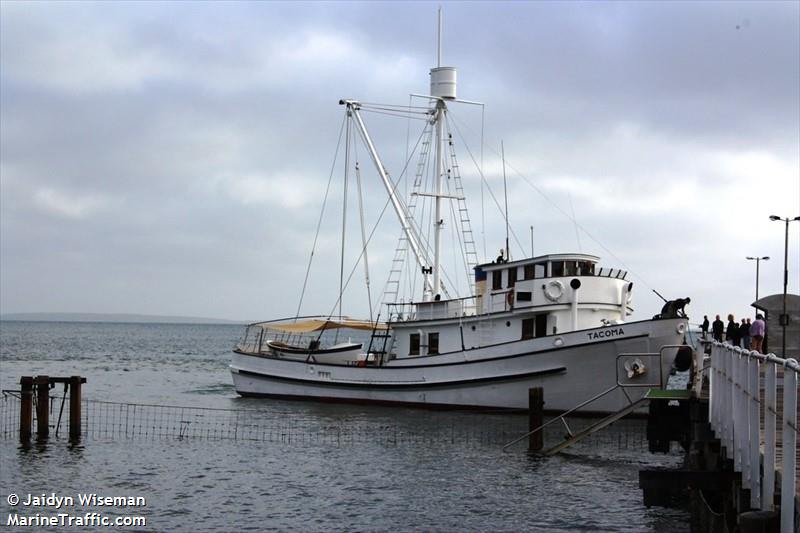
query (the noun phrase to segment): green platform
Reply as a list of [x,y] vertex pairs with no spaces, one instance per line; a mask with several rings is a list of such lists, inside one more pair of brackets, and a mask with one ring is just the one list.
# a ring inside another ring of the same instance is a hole
[[645,398],[653,400],[687,400],[691,398],[692,394],[692,390],[682,389],[664,389],[652,388],[646,393]]

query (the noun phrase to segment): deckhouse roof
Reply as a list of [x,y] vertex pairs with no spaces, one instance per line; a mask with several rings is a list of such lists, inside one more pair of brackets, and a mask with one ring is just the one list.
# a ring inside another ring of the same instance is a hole
[[561,253],[557,254],[550,254],[501,263],[491,262],[475,266],[485,271],[489,271],[511,267],[537,263],[542,263],[550,261],[563,261],[567,260],[582,261],[596,263],[600,260],[600,257],[592,255],[579,253]]

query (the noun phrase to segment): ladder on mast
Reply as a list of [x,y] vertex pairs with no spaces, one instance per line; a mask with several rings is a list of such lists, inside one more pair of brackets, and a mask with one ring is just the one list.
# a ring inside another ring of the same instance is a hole
[[475,279],[474,270],[478,263],[478,259],[475,241],[465,197],[456,154],[453,145],[452,134],[448,133],[448,143],[451,163],[451,167],[448,172],[448,176],[452,177],[458,204],[459,222],[463,239],[463,251],[466,264],[467,278],[471,294],[475,296]]
[[[401,230],[382,298],[382,304],[385,305],[396,302],[399,294],[403,269],[408,250],[408,241],[405,232]],[[410,225],[415,225],[414,217],[418,195],[413,193],[419,192],[423,176],[427,167],[430,152],[432,129],[429,124],[426,128],[427,132],[423,132],[424,137],[420,151],[415,177],[407,209]],[[392,317],[388,315],[388,320],[391,321]]]

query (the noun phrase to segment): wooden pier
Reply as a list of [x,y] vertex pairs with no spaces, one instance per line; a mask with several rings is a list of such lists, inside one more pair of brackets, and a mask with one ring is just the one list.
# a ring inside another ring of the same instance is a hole
[[36,433],[38,441],[46,440],[49,436],[50,424],[49,420],[50,410],[50,400],[49,391],[58,384],[63,384],[65,392],[69,391],[69,437],[72,442],[80,439],[82,430],[81,425],[81,392],[82,384],[86,383],[86,378],[80,376],[62,377],[53,377],[45,375],[33,376],[23,376],[20,380],[20,408],[19,431],[20,441],[24,444],[28,443],[32,435],[33,416],[35,404],[36,422],[37,429]]
[[639,473],[646,505],[670,505],[678,493],[689,497],[693,531],[708,532],[724,531],[794,533],[800,531],[800,452],[797,445],[798,422],[797,383],[800,367],[795,359],[782,359],[772,355],[764,355],[724,344],[709,341],[710,361],[705,377],[697,371],[692,396],[685,405],[688,409],[684,422],[664,423],[663,413],[651,411],[647,437],[657,450],[668,451],[670,440],[682,442],[687,452],[687,467],[679,470],[645,470]]

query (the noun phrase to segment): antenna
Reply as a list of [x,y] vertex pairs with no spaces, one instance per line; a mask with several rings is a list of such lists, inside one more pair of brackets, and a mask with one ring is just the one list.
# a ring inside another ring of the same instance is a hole
[[[456,67],[442,67],[442,39],[443,27],[442,10],[439,6],[438,13],[437,52],[437,66],[430,69],[430,91],[428,95],[420,95],[424,98],[428,98],[432,97],[449,100],[455,100],[457,96],[456,92],[457,76]],[[477,104],[477,102],[467,102],[470,103]]]
[[506,237],[505,241],[506,253],[506,258],[509,262],[511,260],[511,256],[509,246],[509,229],[508,206],[507,186],[506,173],[504,151],[504,145],[501,139],[501,152],[503,171],[504,188],[505,206]]
[[534,226],[530,225],[531,249],[531,257],[535,257],[534,248]]
[[568,197],[571,211],[572,215],[572,219],[574,226],[576,235],[576,239],[579,252],[582,252],[581,241],[580,242],[579,229],[578,224],[575,215],[574,207],[572,202],[571,193],[568,192]]
[[441,67],[442,59],[442,9],[440,5],[438,11],[438,22],[437,45],[437,68]]

